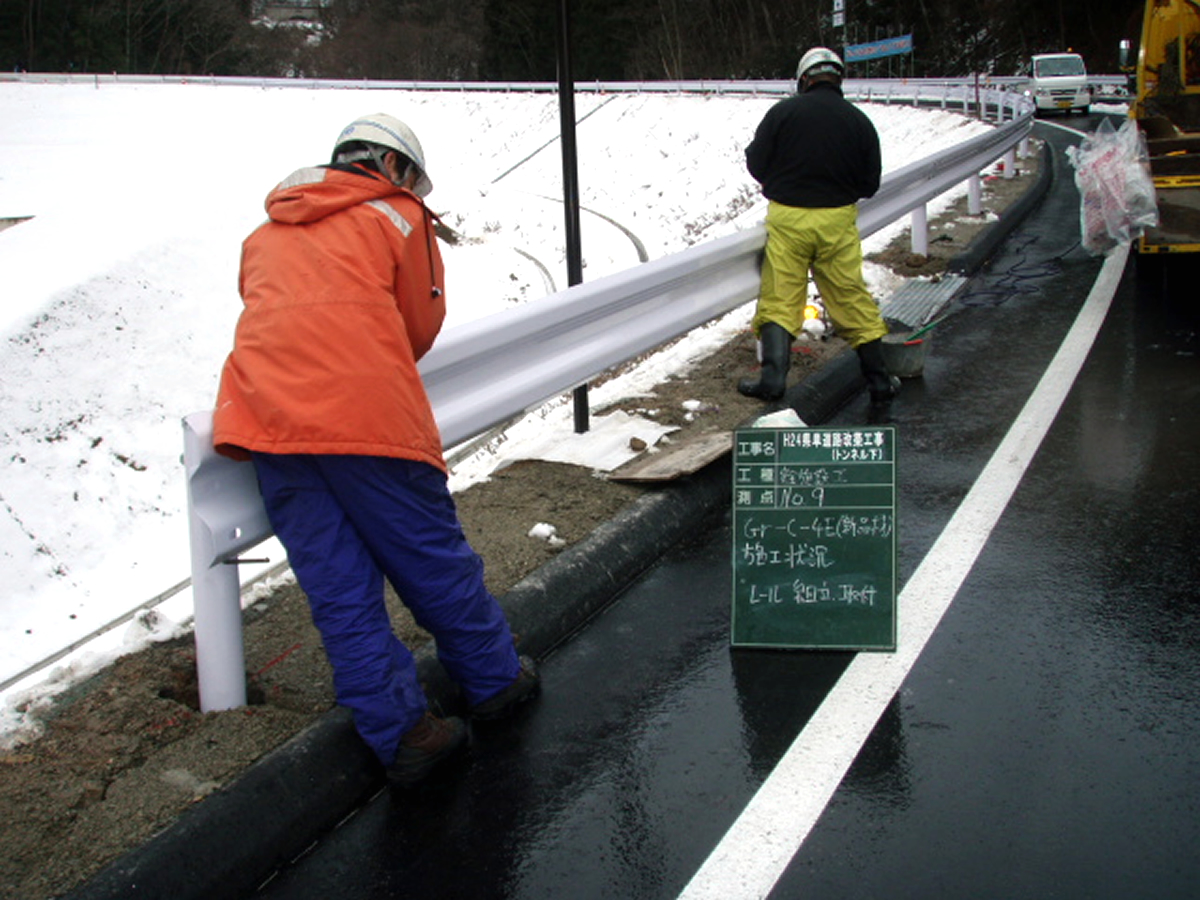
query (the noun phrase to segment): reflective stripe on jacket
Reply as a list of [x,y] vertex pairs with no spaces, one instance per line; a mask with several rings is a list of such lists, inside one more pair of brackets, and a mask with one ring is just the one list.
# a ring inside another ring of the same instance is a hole
[[423,461],[444,469],[440,436],[417,366],[439,332],[445,315],[442,260],[433,234],[432,215],[414,194],[360,168],[323,167],[299,170],[274,189],[265,201],[270,220],[252,233],[243,244],[239,288],[245,306],[236,326],[234,345],[222,372],[214,419],[214,442],[219,453],[247,459],[247,449],[269,453],[374,455]]

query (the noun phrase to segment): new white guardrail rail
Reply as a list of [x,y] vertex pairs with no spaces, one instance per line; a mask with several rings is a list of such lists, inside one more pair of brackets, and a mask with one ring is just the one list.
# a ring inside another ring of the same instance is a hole
[[[453,447],[591,378],[756,299],[759,285],[759,258],[767,235],[762,224],[752,229],[712,241],[445,331],[420,366],[445,447]],[[238,555],[272,536],[251,464],[231,461],[212,450],[212,411],[192,413],[183,420],[198,676],[203,711],[240,707],[246,703]],[[1004,171],[1011,176],[1017,146],[1026,140],[1032,126],[1032,106],[1019,95],[991,89],[980,100],[1003,115],[1010,109],[1014,118],[986,133],[887,175],[876,196],[859,204],[859,227],[864,238],[911,211],[914,229],[924,231],[924,203],[966,180],[972,182],[971,198],[977,203],[979,173],[1002,156],[1009,161]],[[860,97],[863,83],[847,83],[847,93]],[[864,89],[879,101],[881,85],[874,83]],[[973,104],[976,89],[959,86]]]

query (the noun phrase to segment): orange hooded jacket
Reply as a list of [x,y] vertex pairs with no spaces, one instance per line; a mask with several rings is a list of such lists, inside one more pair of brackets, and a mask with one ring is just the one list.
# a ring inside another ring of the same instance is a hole
[[434,237],[431,214],[417,196],[367,171],[320,167],[299,170],[271,191],[265,204],[270,218],[243,243],[239,287],[245,305],[236,327],[234,345],[222,371],[214,418],[214,443],[217,451],[237,459],[248,459],[248,450],[284,454],[348,454],[396,457],[426,462],[445,470],[439,433],[417,366],[439,332],[445,315],[442,260]]

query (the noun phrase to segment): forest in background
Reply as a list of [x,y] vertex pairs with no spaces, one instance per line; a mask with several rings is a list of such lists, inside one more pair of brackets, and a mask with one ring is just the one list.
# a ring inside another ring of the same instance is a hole
[[[265,0],[0,0],[0,64],[12,71],[458,81],[553,81],[557,79],[556,42],[559,0],[311,0],[316,22],[270,23]],[[1092,72],[1117,73],[1116,49],[1121,37],[1136,39],[1142,8],[1139,2],[1060,0],[844,0],[846,27],[833,27],[833,0],[569,0],[572,73],[576,81],[791,78],[802,50],[820,44],[836,48],[912,33],[914,53],[851,67],[851,77],[896,76],[1022,75],[1031,53],[1072,49],[1083,54]]]

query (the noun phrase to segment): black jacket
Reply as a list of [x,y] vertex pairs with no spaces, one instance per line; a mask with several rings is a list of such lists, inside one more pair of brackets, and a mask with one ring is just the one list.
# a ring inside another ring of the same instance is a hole
[[791,207],[826,208],[845,206],[875,194],[880,184],[881,160],[878,134],[867,116],[845,99],[837,85],[818,83],[805,92],[781,101],[767,111],[746,151],[747,166],[750,173],[762,186],[763,194],[769,199]]

